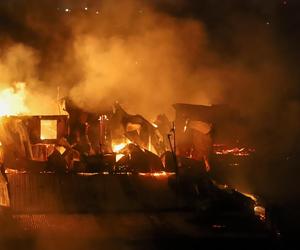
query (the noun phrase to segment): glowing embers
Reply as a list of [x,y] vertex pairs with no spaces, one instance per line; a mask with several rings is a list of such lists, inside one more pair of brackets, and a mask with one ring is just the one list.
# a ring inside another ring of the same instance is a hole
[[259,217],[260,220],[265,221],[266,219],[266,211],[264,206],[259,203],[259,200],[255,195],[247,193],[241,193],[244,195],[248,197],[254,201],[255,203],[254,208],[254,212],[257,217]]
[[253,194],[247,193],[241,193],[251,199],[255,202],[257,202],[257,196],[256,198]]
[[215,154],[220,155],[225,155],[242,156],[249,156],[256,151],[255,150],[255,149],[243,147],[242,148],[236,147],[230,148],[223,144],[214,144],[213,146],[213,150]]
[[163,177],[167,177],[177,174],[174,172],[170,172],[160,171],[156,171],[158,172],[154,172],[144,173],[143,172],[137,173],[141,176],[145,176],[158,177],[156,178]]
[[28,110],[25,104],[26,91],[25,90],[25,83],[18,83],[13,87],[7,88],[5,89],[0,92],[0,116],[11,115],[16,115],[28,112]]
[[259,205],[256,205],[254,208],[255,215],[259,217],[261,219],[259,220],[265,221],[266,219],[266,212],[264,207]]
[[40,139],[42,140],[46,140],[57,139],[57,120],[41,120],[40,123]]

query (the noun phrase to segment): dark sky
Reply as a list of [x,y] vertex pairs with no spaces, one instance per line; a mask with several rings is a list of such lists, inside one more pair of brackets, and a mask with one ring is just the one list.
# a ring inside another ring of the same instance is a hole
[[[266,0],[262,1],[256,0],[247,0],[243,1],[235,0],[220,1],[216,0],[173,0],[158,0],[150,1],[144,0],[144,2],[149,2],[155,6],[160,10],[165,11],[173,15],[181,17],[191,17],[198,18],[206,24],[210,33],[217,35],[227,35],[228,30],[239,24],[239,18],[250,16],[257,19],[265,24],[270,23],[270,27],[273,31],[277,32],[279,37],[284,36],[286,41],[290,41],[296,44],[299,40],[299,25],[300,21],[299,12],[300,2],[297,0]],[[34,13],[46,19],[51,19],[59,7],[60,11],[65,8],[76,9],[83,9],[86,5],[91,10],[101,8],[101,1],[89,1],[71,0],[67,1],[51,0],[38,1],[26,0],[8,0],[0,2],[1,16],[1,29],[7,29],[7,26],[17,29],[24,24],[24,17]],[[119,3],[116,0],[116,5]],[[14,29],[10,31],[13,33]]]
[[[300,0],[247,0],[243,1],[235,0],[220,1],[216,0],[190,0],[186,1],[158,1],[161,8],[177,16],[191,16],[199,19],[204,22],[213,42],[221,49],[225,51],[224,47],[229,48],[235,33],[239,31],[240,28],[248,30],[253,33],[253,29],[247,25],[247,18],[255,19],[259,25],[263,26],[267,33],[271,31],[276,39],[274,42],[286,57],[288,64],[297,71],[300,60],[300,51],[299,47],[300,41]],[[182,4],[170,4],[170,2],[179,2]],[[234,50],[234,46],[230,47]],[[256,36],[254,31],[253,36]]]
[[[143,2],[149,2],[161,11],[164,11],[177,17],[193,17],[200,20],[206,24],[208,32],[212,35],[212,40],[223,40],[230,41],[231,32],[234,32],[236,27],[245,24],[243,21],[248,17],[254,18],[268,29],[275,33],[282,48],[291,50],[299,43],[300,35],[299,27],[300,21],[299,13],[300,7],[300,1],[296,0],[247,0],[243,1],[237,0],[228,0],[224,1],[212,0],[158,0],[150,1],[144,0]],[[30,0],[6,0],[0,2],[1,19],[0,26],[2,33],[6,33],[21,40],[26,40],[26,36],[30,33],[30,27],[26,27],[25,16],[32,15],[37,15],[45,21],[53,20],[54,22],[59,20],[57,17],[64,14],[63,9],[68,8],[74,10],[78,10],[83,9],[86,5],[90,11],[101,9],[101,1],[93,1],[67,0],[63,1],[55,0],[34,1]],[[295,58],[299,53],[295,51],[291,55]],[[61,25],[57,21],[56,25]],[[118,5],[118,0],[115,4]]]

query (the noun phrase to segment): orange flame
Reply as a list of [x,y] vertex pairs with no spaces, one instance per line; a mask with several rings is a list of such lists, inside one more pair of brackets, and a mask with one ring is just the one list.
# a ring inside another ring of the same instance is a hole
[[118,153],[123,149],[129,144],[132,142],[127,138],[124,138],[120,140],[113,140],[111,146],[112,146],[112,150],[114,153]]
[[128,145],[128,143],[124,143],[116,144],[112,143],[112,148],[113,152],[117,153],[121,151],[123,149]]
[[146,173],[140,172],[139,175],[142,176],[148,176],[160,178],[158,177],[168,177],[172,175],[174,175],[177,173],[173,172],[169,172],[161,171],[157,171],[159,172],[154,172]]
[[28,109],[25,104],[26,91],[25,88],[25,83],[17,83],[13,89],[13,87],[7,88],[1,91],[0,94],[0,116],[11,115],[16,115],[28,112]]
[[115,154],[116,152],[116,162],[117,162],[125,155],[119,152],[126,147],[130,142],[131,144],[131,141],[129,139],[125,138],[123,142],[119,143],[113,141],[111,145],[112,145],[112,150]]
[[230,154],[236,156],[248,156],[255,152],[255,149],[251,148],[245,148],[247,147],[240,148],[236,147],[232,148],[229,148],[222,144],[214,144],[214,153],[218,155],[226,155]]

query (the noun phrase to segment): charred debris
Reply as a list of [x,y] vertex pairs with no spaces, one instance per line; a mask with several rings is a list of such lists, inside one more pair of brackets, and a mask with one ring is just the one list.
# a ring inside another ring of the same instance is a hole
[[[225,106],[208,106],[184,104],[173,104],[176,111],[176,119],[172,124],[165,114],[158,115],[156,121],[150,122],[142,116],[128,114],[117,102],[112,109],[96,113],[87,112],[79,108],[71,100],[65,99],[65,109],[69,115],[22,116],[14,116],[2,117],[0,137],[4,168],[29,171],[82,172],[155,172],[159,171],[176,172],[178,167],[188,159],[198,161],[199,170],[210,171],[210,159],[212,155],[224,155],[247,156],[255,151],[248,148],[234,146],[239,136],[237,128],[232,128],[232,124],[241,124],[238,115]],[[235,134],[229,131],[235,129]]]
[[[57,211],[58,207],[69,212],[78,210],[89,211],[117,210],[185,209],[196,211],[201,218],[216,220],[236,216],[231,222],[240,222],[240,218],[250,221],[249,225],[264,231],[268,219],[264,206],[257,197],[243,194],[225,185],[219,185],[210,178],[213,157],[236,159],[250,156],[254,151],[247,148],[231,147],[236,140],[229,136],[228,130],[235,124],[241,124],[240,117],[226,106],[208,106],[184,104],[175,104],[176,118],[173,123],[164,114],[158,115],[154,123],[150,122],[142,116],[128,114],[117,102],[112,109],[97,113],[90,113],[81,109],[66,98],[65,108],[69,115],[41,116],[16,116],[2,117],[1,128],[1,158],[2,176],[7,180],[1,181],[3,188],[7,183],[10,190],[2,200],[7,202],[1,204],[19,212],[29,211],[33,212],[50,211]],[[70,196],[70,190],[76,190],[76,197]],[[44,203],[39,201],[50,195]],[[110,190],[108,195],[102,190]],[[60,179],[57,183],[55,175]],[[57,205],[59,199],[62,204]],[[75,207],[70,205],[77,203]]]

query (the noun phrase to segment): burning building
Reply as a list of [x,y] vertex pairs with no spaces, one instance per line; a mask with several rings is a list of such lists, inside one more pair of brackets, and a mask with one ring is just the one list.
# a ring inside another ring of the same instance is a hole
[[87,112],[79,108],[67,98],[64,106],[69,115],[9,116],[1,117],[1,162],[3,176],[8,179],[1,184],[9,183],[10,197],[6,192],[6,205],[19,212],[64,211],[116,211],[148,209],[194,209],[199,206],[203,210],[234,211],[245,216],[255,216],[256,210],[262,214],[262,208],[257,206],[257,200],[249,198],[232,189],[217,186],[206,173],[210,166],[209,159],[213,149],[213,130],[218,122],[217,117],[221,114],[220,107],[208,107],[183,104],[175,104],[176,120],[173,127],[165,115],[159,115],[156,123],[152,123],[140,115],[129,115],[117,102],[111,109],[93,113]]

